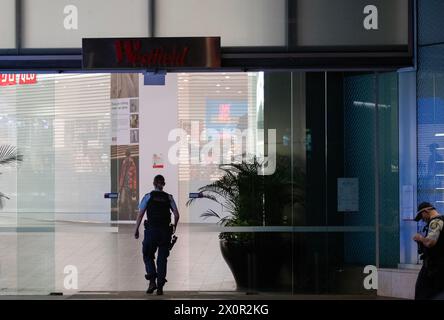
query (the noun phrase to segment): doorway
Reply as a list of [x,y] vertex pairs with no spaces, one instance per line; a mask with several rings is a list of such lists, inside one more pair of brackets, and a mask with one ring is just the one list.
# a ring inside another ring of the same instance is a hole
[[[393,267],[399,262],[397,142],[397,73],[287,72],[221,72],[217,73],[172,73],[166,75],[165,85],[146,85],[143,74],[39,74],[34,84],[0,87],[1,140],[16,147],[24,156],[23,162],[6,170],[2,176],[2,192],[10,196],[1,215],[0,227],[8,232],[2,233],[2,261],[7,261],[0,280],[4,292],[138,291],[146,289],[140,243],[133,239],[134,220],[141,197],[152,189],[152,179],[155,174],[164,174],[167,182],[166,191],[174,195],[181,214],[181,224],[178,229],[179,239],[169,258],[168,291],[233,291],[237,288],[248,291],[269,291],[293,294],[299,293],[374,294],[374,290],[363,288],[363,268],[368,265]],[[232,208],[225,202],[198,198],[191,206],[186,203],[204,187],[222,181],[227,172],[220,169],[220,165],[228,165],[249,154],[267,158],[268,172],[254,170],[265,166],[252,164],[253,174],[245,178],[250,181],[239,189],[239,207]],[[244,239],[254,254],[243,255],[240,248],[228,250],[220,242]],[[65,277],[75,271],[78,276],[77,287],[66,287]],[[119,199],[104,199],[104,193],[119,192]],[[217,224],[220,220],[234,215],[228,225]],[[271,270],[269,260],[275,263]]]

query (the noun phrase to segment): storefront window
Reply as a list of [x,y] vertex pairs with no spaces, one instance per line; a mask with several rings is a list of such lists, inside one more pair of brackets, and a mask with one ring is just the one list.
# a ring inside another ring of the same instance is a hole
[[[79,274],[79,290],[139,290],[144,284],[140,249],[131,236],[141,197],[152,190],[152,179],[157,173],[167,176],[167,191],[175,196],[181,215],[180,251],[172,251],[171,260],[181,268],[171,268],[171,287],[180,290],[208,290],[275,291],[290,293],[374,294],[373,290],[363,287],[365,266],[394,267],[399,263],[398,90],[397,73],[285,72],[246,72],[242,73],[180,73],[166,75],[165,86],[145,86],[143,76],[138,74],[82,74],[19,76],[17,82],[0,87],[0,132],[3,143],[16,146],[23,156],[23,162],[3,172],[1,191],[10,197],[0,214],[1,236],[10,249],[1,252],[3,261],[8,261],[0,283],[11,292],[46,292],[67,290],[63,276],[74,266]],[[104,193],[118,193],[118,199],[104,199]],[[171,150],[184,137],[183,149]],[[179,155],[178,162],[171,161],[173,155]],[[17,238],[6,237],[16,231]],[[201,192],[207,199],[195,197]]]

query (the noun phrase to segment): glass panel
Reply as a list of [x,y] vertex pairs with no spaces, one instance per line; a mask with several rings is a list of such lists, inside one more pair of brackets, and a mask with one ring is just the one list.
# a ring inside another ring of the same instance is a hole
[[0,17],[0,30],[2,30],[0,41],[0,49],[10,49],[15,48],[16,44],[15,32],[16,28],[15,23],[16,23],[15,18],[15,0],[3,0],[1,4]]
[[286,1],[282,0],[269,1],[265,0],[227,0],[223,1],[217,0],[164,0],[156,2],[156,18],[155,35],[160,37],[209,36],[221,36],[221,46],[286,46]]
[[[182,205],[188,200],[188,194],[202,191],[205,196],[215,196],[219,203],[205,199],[199,199],[188,207],[181,206],[182,216],[190,222],[189,237],[195,237],[193,224],[198,224],[217,237],[218,231],[222,256],[217,265],[210,264],[223,272],[228,266],[231,271],[219,288],[252,291],[262,290],[291,292],[292,259],[290,254],[292,242],[291,225],[292,221],[291,182],[291,75],[287,73],[260,73],[247,73],[178,74],[178,95],[179,125],[188,137],[185,153],[190,158],[179,163],[179,192]],[[192,258],[197,246],[189,243],[190,265],[195,263]],[[190,278],[198,282],[202,279],[191,271]],[[225,228],[218,228],[216,224],[222,217]],[[217,244],[218,240],[213,242],[208,233],[207,242]],[[279,246],[280,250],[273,250],[273,246]],[[200,290],[208,287],[204,284]],[[217,282],[217,276],[212,279]]]
[[[167,177],[166,191],[175,195],[181,214],[179,241],[170,256],[168,290],[214,290],[271,291],[291,293],[375,294],[364,287],[364,266],[395,267],[399,261],[398,112],[397,74],[349,73],[256,72],[252,73],[184,73],[167,75],[165,86],[143,86],[141,74],[38,75],[37,83],[0,86],[0,137],[3,142],[17,146],[25,159],[18,167],[3,168],[1,191],[10,197],[0,214],[0,284],[8,292],[33,292],[70,291],[65,282],[67,272],[78,271],[78,290],[145,290],[145,285],[140,242],[134,246],[133,225],[140,196],[152,190],[152,177],[159,172]],[[176,126],[184,132],[184,152],[177,166],[171,160],[169,150],[177,141],[168,137]],[[204,194],[218,196],[219,203],[200,198],[191,206],[186,205],[190,193],[198,193],[205,184]],[[239,162],[238,156],[256,154],[265,163]],[[103,199],[103,192],[119,192],[119,199]],[[144,167],[144,173],[139,173],[139,155]],[[219,164],[232,165],[229,173]],[[215,224],[225,217],[225,227]],[[439,89],[440,82],[435,79],[434,86]]]
[[379,257],[379,267],[384,268],[397,268],[400,261],[400,240],[399,217],[399,154],[398,101],[398,77],[397,73],[384,73],[378,75],[378,129],[377,133],[378,137],[379,171]]
[[[189,222],[200,223],[204,221],[200,215],[209,208],[224,215],[229,213],[229,208],[204,200],[188,208],[184,206],[190,192],[197,192],[200,187],[212,183],[221,178],[225,173],[218,168],[222,164],[230,164],[236,161],[240,161],[243,153],[253,156],[260,147],[256,145],[257,120],[260,116],[257,110],[257,90],[259,74],[255,73],[209,73],[205,74],[197,73],[178,75],[178,116],[179,126],[187,135],[189,146],[184,152],[185,157],[179,162],[179,184],[180,194],[185,196],[181,202],[181,211],[185,213]],[[214,222],[218,221],[210,218],[207,222]],[[261,218],[255,224],[262,224]]]
[[[313,157],[325,171],[316,174],[324,177],[325,189],[320,186],[319,190],[324,190],[325,194],[323,204],[318,204],[319,210],[324,209],[325,214],[318,218],[319,225],[328,226],[331,230],[324,240],[328,251],[326,259],[322,260],[327,270],[327,285],[320,289],[330,293],[345,294],[372,293],[363,287],[363,270],[366,265],[376,265],[376,258],[375,197],[377,178],[375,151],[376,143],[375,137],[376,97],[375,74],[355,74],[329,73],[315,76],[310,85],[315,85],[321,93],[325,85],[325,103],[319,98],[311,97],[321,105],[317,114],[313,112],[311,120],[312,139],[314,147]],[[322,145],[315,148],[316,143]]]
[[[292,100],[293,96],[292,87],[292,74],[288,72],[284,73],[270,73],[266,72],[264,76],[264,115],[265,153],[268,157],[269,172],[264,177],[264,213],[263,226],[292,226],[292,214],[293,200],[296,201],[292,195],[292,146]],[[275,166],[270,166],[273,160],[275,161]]]
[[[14,294],[17,290],[17,274],[18,270],[17,263],[18,244],[17,237],[15,232],[17,227],[17,189],[18,165],[9,165],[7,166],[1,165],[0,193],[10,199],[1,198],[0,221],[0,294]],[[17,115],[17,85],[9,85],[7,86],[0,86],[0,129],[1,145],[3,149],[6,146],[17,147],[17,127],[16,123]],[[9,83],[9,75],[6,76]],[[3,80],[6,75],[2,75]]]
[[[47,294],[54,291],[68,291],[83,289],[103,289],[104,284],[109,284],[102,278],[116,275],[116,270],[110,269],[115,265],[116,238],[113,233],[115,229],[109,227],[110,215],[109,200],[103,199],[103,193],[110,191],[110,147],[111,141],[110,98],[110,76],[101,74],[87,75],[17,75],[16,82],[7,86],[0,86],[0,116],[2,123],[1,142],[17,146],[24,159],[16,169],[8,169],[4,176],[9,186],[1,190],[12,199],[5,202],[0,221],[2,243],[9,245],[2,253],[2,287],[8,292]],[[65,281],[67,277],[76,276],[76,281]]]
[[82,48],[82,38],[105,37],[149,37],[149,15],[148,0],[128,0],[124,1],[118,0],[78,0],[74,2],[66,0],[23,0],[23,18],[25,22],[23,32],[23,48]]
[[18,171],[17,185],[17,289],[20,294],[33,293],[41,294],[52,292],[55,287],[55,240],[54,236],[55,200],[55,159],[54,130],[55,108],[55,82],[53,77],[38,76],[36,84],[22,85],[17,86],[16,111],[17,141],[18,148],[23,155],[23,160]]

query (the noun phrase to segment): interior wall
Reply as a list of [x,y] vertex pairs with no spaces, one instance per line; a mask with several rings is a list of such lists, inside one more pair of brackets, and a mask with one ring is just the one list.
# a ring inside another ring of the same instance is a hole
[[[140,126],[139,139],[140,156],[139,160],[140,166],[139,173],[140,189],[139,187],[140,199],[154,188],[152,184],[155,175],[160,174],[164,176],[166,181],[165,191],[173,195],[178,205],[180,201],[178,190],[178,169],[177,165],[172,165],[168,160],[168,154],[169,148],[176,142],[169,142],[168,139],[169,132],[178,127],[178,97],[177,74],[166,74],[165,86],[145,86],[142,73],[139,77],[139,116]],[[162,155],[164,168],[153,168],[153,154]],[[186,217],[181,216],[181,220],[186,222]]]

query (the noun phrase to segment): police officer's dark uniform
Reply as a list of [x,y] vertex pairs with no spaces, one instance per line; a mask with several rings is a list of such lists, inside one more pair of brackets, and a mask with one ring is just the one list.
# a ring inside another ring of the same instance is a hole
[[[145,227],[143,245],[143,259],[145,264],[146,274],[145,278],[150,281],[149,287],[146,293],[153,293],[157,288],[157,294],[163,294],[163,287],[166,281],[167,267],[167,259],[169,255],[171,241],[171,237],[173,232],[171,224],[171,210],[177,210],[173,197],[169,194],[161,190],[156,189],[145,195],[142,200],[139,207],[141,213],[146,211],[147,218],[144,222]],[[158,251],[157,262],[157,268],[154,260],[156,251]]]
[[[429,248],[418,242],[423,263],[423,265],[417,279],[415,291],[415,299],[420,300],[432,299],[444,291],[444,233],[443,229],[444,225],[444,216],[437,216],[429,220],[425,230],[426,234],[425,238],[432,240],[437,241],[435,245]],[[424,210],[436,210],[430,203],[422,203],[418,208],[418,212],[415,220],[418,221],[422,219],[422,214]]]

